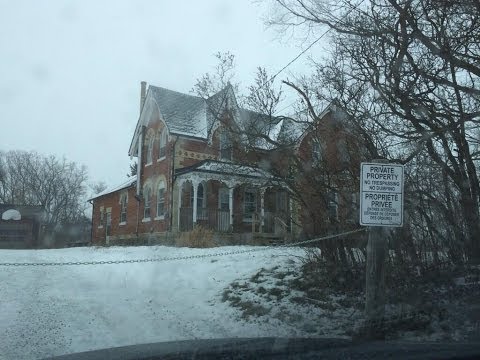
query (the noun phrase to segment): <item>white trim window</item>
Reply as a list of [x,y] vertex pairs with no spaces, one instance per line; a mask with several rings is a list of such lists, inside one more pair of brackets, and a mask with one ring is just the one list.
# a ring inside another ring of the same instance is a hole
[[228,133],[224,130],[223,129],[220,133],[219,139],[220,153],[220,159],[225,160],[232,160],[232,145],[231,140]]
[[151,219],[151,190],[150,186],[146,186],[144,190],[144,221],[150,221]]
[[122,225],[126,224],[127,218],[127,201],[128,203],[127,195],[128,194],[124,193],[120,195],[120,223],[118,224]]
[[160,131],[159,142],[159,151],[158,160],[164,159],[166,155],[167,135],[167,131],[165,127]]
[[156,215],[156,219],[164,219],[165,211],[165,185],[163,181],[161,181],[158,188],[157,193]]
[[252,221],[253,215],[256,212],[257,208],[257,200],[256,193],[257,193],[255,189],[245,189],[244,194],[244,213],[243,217],[244,221]]
[[153,154],[154,137],[152,135],[148,140],[146,158],[146,164],[144,165],[148,165],[152,164]]

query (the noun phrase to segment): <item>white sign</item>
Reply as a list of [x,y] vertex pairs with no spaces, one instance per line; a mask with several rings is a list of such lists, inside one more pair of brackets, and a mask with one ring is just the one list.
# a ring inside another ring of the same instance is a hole
[[393,226],[398,227],[403,225],[403,188],[404,166],[396,164],[370,163],[361,163],[360,204],[360,225],[369,226]]

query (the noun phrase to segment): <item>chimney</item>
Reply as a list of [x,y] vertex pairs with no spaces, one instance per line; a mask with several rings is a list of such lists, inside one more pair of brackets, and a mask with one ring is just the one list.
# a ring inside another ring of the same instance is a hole
[[141,94],[140,101],[140,114],[142,110],[145,102],[146,95],[146,91],[147,83],[144,81],[142,81],[141,84]]

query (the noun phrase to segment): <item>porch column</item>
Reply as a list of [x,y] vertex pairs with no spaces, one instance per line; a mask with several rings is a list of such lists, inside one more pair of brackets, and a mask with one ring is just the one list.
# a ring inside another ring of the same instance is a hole
[[234,188],[232,187],[230,187],[229,190],[229,211],[230,227],[234,226],[233,225],[233,192]]
[[260,229],[260,233],[262,233],[263,232],[264,220],[265,213],[264,208],[264,200],[265,188],[261,188],[260,191],[260,196],[261,210],[260,214],[261,216],[261,220],[259,225]]
[[193,224],[195,225],[197,221],[197,199],[198,187],[198,183],[196,182],[192,182],[193,190],[194,191],[193,198]]

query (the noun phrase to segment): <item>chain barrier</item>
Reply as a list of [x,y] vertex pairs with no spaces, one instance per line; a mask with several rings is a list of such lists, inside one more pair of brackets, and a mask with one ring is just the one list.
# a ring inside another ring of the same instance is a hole
[[349,231],[343,233],[325,236],[326,237],[317,238],[290,243],[279,245],[260,246],[256,248],[239,250],[227,252],[223,252],[208,254],[190,255],[186,256],[168,257],[159,257],[139,259],[123,260],[97,261],[58,262],[34,262],[30,263],[18,262],[8,262],[0,263],[0,266],[8,267],[47,266],[64,266],[87,265],[103,265],[118,264],[141,263],[186,260],[236,255],[262,251],[273,248],[277,249],[295,247],[311,244],[317,242],[346,236],[357,233],[363,232],[367,228],[360,228],[355,230]]

